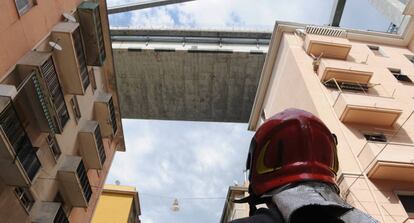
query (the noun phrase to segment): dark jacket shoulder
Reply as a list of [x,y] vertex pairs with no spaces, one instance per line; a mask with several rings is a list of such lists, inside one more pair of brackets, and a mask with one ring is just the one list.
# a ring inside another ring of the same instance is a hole
[[230,223],[282,223],[284,222],[280,214],[277,210],[273,209],[262,208],[258,209],[254,215],[246,218],[239,219],[229,222]]

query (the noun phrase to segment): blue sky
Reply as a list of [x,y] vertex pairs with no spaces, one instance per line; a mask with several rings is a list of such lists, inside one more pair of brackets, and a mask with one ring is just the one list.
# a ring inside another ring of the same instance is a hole
[[[247,131],[247,124],[191,122],[140,120],[123,119],[123,123],[127,153],[117,152],[106,183],[113,183],[118,180],[125,185],[135,186],[139,192],[142,211],[142,223],[203,223],[218,222],[221,215],[228,186],[235,182],[242,183],[244,178],[243,171],[250,140],[254,133]],[[198,0],[192,2],[125,13],[110,16],[110,25],[114,27],[149,28],[175,28],[263,30],[271,31],[276,20],[280,20],[323,25],[327,24],[332,6],[333,0]],[[365,0],[347,0],[341,26],[354,28],[384,31],[390,24]],[[172,212],[170,208],[174,198],[178,198],[181,208],[180,212]],[[137,0],[108,0],[108,6],[130,3]],[[215,199],[187,199],[195,197],[210,198]]]

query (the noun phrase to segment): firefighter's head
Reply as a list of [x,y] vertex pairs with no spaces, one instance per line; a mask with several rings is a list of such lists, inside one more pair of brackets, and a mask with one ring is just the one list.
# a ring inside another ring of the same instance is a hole
[[334,178],[338,168],[338,164],[336,146],[336,139],[329,130],[317,117],[310,113],[299,109],[287,109],[265,121],[258,129],[252,140],[246,166],[250,172],[249,176],[251,193],[255,196],[260,196],[265,193],[272,190],[291,183],[295,183],[303,181],[319,181],[331,184],[335,184]]

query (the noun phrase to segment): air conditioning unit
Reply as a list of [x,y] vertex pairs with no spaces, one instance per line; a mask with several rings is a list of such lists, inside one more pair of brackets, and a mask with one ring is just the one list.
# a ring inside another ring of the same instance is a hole
[[102,169],[104,163],[106,159],[106,155],[105,152],[102,138],[98,122],[94,121],[83,121],[81,124],[81,128],[78,134],[80,142],[80,151],[87,167],[87,168],[98,169]]
[[97,92],[96,94],[96,98],[94,104],[94,114],[95,118],[99,123],[101,130],[102,136],[105,137],[109,137],[115,135],[117,131],[117,125],[115,112],[115,108],[113,102],[112,95],[108,93],[101,92]]
[[63,50],[54,50],[53,54],[56,61],[56,65],[59,71],[59,78],[62,84],[64,91],[71,94],[83,95],[90,83],[84,50],[82,42],[79,24],[70,22],[60,22],[52,30],[51,34],[52,40],[61,46]]
[[58,133],[62,133],[65,125],[69,119],[69,114],[65,102],[63,93],[60,84],[55,65],[51,53],[31,51],[22,58],[18,63],[17,69],[21,73],[27,73],[34,72],[36,73],[35,78],[36,93],[41,100],[43,100],[45,108],[49,113],[51,120],[53,120],[54,126],[53,132]]
[[87,207],[90,199],[92,195],[92,191],[87,174],[87,171],[81,157],[77,156],[67,155],[62,155],[61,159],[62,161],[59,166],[58,171],[57,177],[60,184],[60,191],[64,193],[67,199],[69,204],[74,207]]
[[40,162],[28,136],[19,119],[11,98],[4,96],[0,96],[0,177],[7,185],[20,186],[29,186],[39,170],[41,166]]
[[65,213],[61,204],[62,203],[54,202],[50,202],[42,201],[37,203],[36,203],[33,208],[31,214],[32,219],[31,223],[69,223],[69,221]]
[[82,35],[85,47],[86,54],[87,64],[91,66],[101,66],[104,62],[106,55],[104,43],[104,39],[99,8],[99,4],[92,2],[84,1],[78,6],[77,11],[81,28]]

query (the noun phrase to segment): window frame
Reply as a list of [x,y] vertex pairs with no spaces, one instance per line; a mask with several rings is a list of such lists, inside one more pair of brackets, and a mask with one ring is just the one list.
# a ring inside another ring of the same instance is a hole
[[[385,134],[380,132],[364,132],[362,133],[364,137],[368,142],[381,143],[387,143],[388,141],[388,140]],[[379,139],[379,140],[368,139],[370,138],[370,137]],[[378,136],[380,137],[375,137]]]
[[76,123],[78,123],[82,116],[79,106],[79,105],[76,95],[75,95],[70,99],[70,103],[72,111],[74,115],[74,117],[76,121]]
[[387,57],[386,53],[384,51],[381,46],[375,45],[367,45],[367,46],[372,53],[376,56],[385,57]]
[[[46,136],[46,141],[51,152],[56,162],[57,162],[59,158],[62,153],[62,152],[58,143],[56,137],[49,134],[49,135]],[[58,151],[54,151],[56,150],[51,147],[55,147],[57,150]]]
[[403,209],[407,214],[409,218],[410,219],[414,219],[414,212],[407,212],[407,211],[404,206],[399,196],[412,196],[414,199],[414,191],[408,191],[396,190],[398,191],[394,191],[394,193]]
[[[404,74],[401,69],[389,67],[387,67],[388,71],[392,74],[397,81],[404,83],[412,84],[414,83],[412,79],[408,77],[408,75]],[[405,80],[403,79],[399,79],[400,76],[406,78]]]
[[[15,187],[13,190],[16,197],[19,201],[19,202],[26,212],[29,213],[35,203],[35,199],[32,193],[29,188],[25,187]],[[25,197],[29,202],[31,202],[26,205],[22,198],[24,198]]]
[[410,61],[410,63],[414,64],[414,55],[406,54],[404,54],[405,58],[409,61]]
[[22,1],[22,0],[14,0],[14,4],[16,8],[17,14],[18,12],[19,17],[21,17],[37,4],[37,0],[24,0],[23,1],[27,1],[28,4],[22,8],[20,10],[18,6],[18,1]]
[[[323,83],[323,84],[326,88],[333,89],[350,92],[367,93],[369,93],[369,86],[366,84],[357,83],[349,82],[336,82],[332,80],[331,80]],[[337,88],[339,87],[340,89]]]

